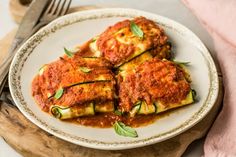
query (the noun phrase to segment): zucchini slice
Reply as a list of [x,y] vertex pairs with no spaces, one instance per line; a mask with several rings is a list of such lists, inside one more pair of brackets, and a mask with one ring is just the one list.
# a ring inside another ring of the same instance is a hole
[[153,104],[148,104],[144,101],[143,100],[139,111],[138,114],[145,114],[145,115],[149,114],[156,113],[156,106]]
[[[64,78],[63,77],[60,83],[60,86],[63,87],[68,87],[76,85],[83,84],[99,82],[113,80],[113,76],[110,74],[108,70],[103,70],[97,71],[101,73],[92,72],[95,70],[93,70],[87,69],[90,71],[87,73],[81,70],[81,67],[79,67],[78,71],[68,72],[68,76]],[[83,66],[82,68],[84,68]]]
[[156,57],[160,58],[167,59],[171,58],[171,51],[167,48],[165,47],[170,47],[168,43],[164,45],[163,46],[160,51],[157,51],[156,48],[152,48],[138,53],[137,54],[133,54],[133,56],[129,57],[126,61],[120,64],[115,66],[115,68],[117,68],[121,69],[127,66],[127,63],[129,66],[132,65],[136,67],[146,61],[152,59],[150,58]]
[[141,104],[139,105],[134,106],[130,112],[129,111],[130,117],[133,117],[139,112]]
[[156,113],[158,113],[171,109],[183,106],[190,104],[194,102],[194,94],[192,90],[191,90],[184,100],[183,100],[179,103],[165,105],[161,102],[160,101],[154,102],[154,103],[156,107]]
[[46,64],[44,65],[43,66],[39,68],[38,73],[40,76],[43,75],[43,74],[46,69],[47,68],[48,68]]
[[77,105],[69,107],[59,106],[61,105],[55,105],[50,108],[51,114],[55,117],[59,119],[70,119],[85,116],[94,115],[96,111],[97,112],[113,112],[114,110],[114,105],[113,101],[108,101],[103,103],[99,103],[97,104],[92,102],[88,104]]
[[133,117],[137,114],[145,114],[145,115],[149,114],[156,113],[156,106],[153,104],[148,104],[144,101],[138,101],[134,106],[130,112],[129,112],[131,117]]
[[131,111],[129,112],[131,117],[133,117],[137,114],[143,114],[147,115],[148,114],[164,112],[164,111],[175,108],[183,106],[190,104],[194,102],[194,94],[193,90],[191,90],[184,100],[183,100],[179,103],[174,104],[170,104],[166,105],[159,101],[157,101],[152,104],[148,104],[144,101],[138,101],[133,107]]
[[146,53],[146,52],[150,52],[148,51],[149,50],[145,51],[135,54],[137,55],[134,54],[130,57],[127,59],[125,59],[127,60],[117,65],[114,65],[114,68],[118,68],[117,69],[122,66],[125,65],[125,64],[130,62],[137,58],[140,58],[138,57]]
[[101,81],[103,82],[88,83],[88,82],[85,84],[75,85],[69,88],[66,88],[63,94],[60,98],[61,99],[55,99],[53,100],[53,104],[60,104],[60,106],[73,106],[77,104],[83,104],[88,102],[97,101],[102,101],[113,100],[114,94],[114,86],[112,82],[111,81],[107,82]]
[[89,45],[90,49],[93,53],[93,57],[100,57],[102,53],[98,50],[97,43],[97,39],[100,37],[98,36],[96,37],[94,37]]
[[186,81],[191,82],[192,82],[189,72],[186,66],[187,65],[181,64],[177,64],[180,66],[184,73],[184,78],[185,76]]
[[130,113],[130,116],[133,117],[139,112],[142,102],[140,101],[138,101],[129,113]]
[[135,45],[135,49],[134,53],[127,58],[122,62],[118,64],[115,65],[115,69],[116,68],[122,65],[127,62],[128,62],[134,58],[140,55],[149,49],[149,48],[146,43],[138,38],[133,36],[133,34],[129,35],[120,36],[119,34],[123,34],[122,33],[126,34],[128,28],[124,28],[118,31],[118,32],[114,34],[115,39],[120,43],[125,45],[129,45],[133,44]]
[[113,101],[105,101],[107,102],[99,103],[95,103],[95,112],[113,112],[115,110],[114,103]]
[[125,77],[128,73],[128,71],[129,71],[133,70],[141,64],[153,58],[149,51],[148,51],[144,53],[139,56],[138,56],[135,58],[134,58],[128,62],[119,67],[118,69],[120,72],[121,76]]
[[87,81],[79,82],[71,84],[65,85],[64,89],[65,88],[69,88],[70,87],[82,85],[86,85],[87,83],[87,85],[101,82],[111,82],[111,80],[108,80],[101,75],[97,77],[97,80]]
[[94,105],[93,103],[89,103],[89,104],[82,105],[78,105],[70,107],[63,107],[56,105],[55,105],[50,108],[51,114],[55,117],[59,119],[70,119],[83,116],[94,115],[95,113],[94,109]]

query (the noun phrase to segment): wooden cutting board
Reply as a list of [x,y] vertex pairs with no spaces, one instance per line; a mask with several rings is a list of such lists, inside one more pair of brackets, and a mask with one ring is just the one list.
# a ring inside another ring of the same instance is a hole
[[[125,157],[137,157],[135,156],[144,157],[180,157],[184,152],[189,145],[195,140],[205,136],[207,132],[215,118],[221,105],[223,94],[223,90],[222,79],[223,78],[219,77],[220,83],[220,90],[219,95],[217,101],[215,105],[207,116],[200,122],[192,128],[181,134],[175,137],[160,143],[140,148],[126,150],[116,151],[108,151],[92,149],[73,144],[60,139],[44,131],[32,123],[22,115],[20,111],[15,107],[5,103],[0,103],[0,134],[5,140],[5,141],[21,154],[26,157],[47,157],[51,156],[60,157]],[[16,29],[8,33],[4,38],[0,40],[0,63],[7,54],[8,50],[11,43],[15,33]],[[16,0],[11,0],[10,5],[11,11],[13,18],[19,22],[24,14],[27,7],[23,6]],[[92,9],[97,7],[91,6],[86,6],[82,7],[77,7],[70,10],[72,12],[88,9]],[[16,10],[21,11],[16,14]]]

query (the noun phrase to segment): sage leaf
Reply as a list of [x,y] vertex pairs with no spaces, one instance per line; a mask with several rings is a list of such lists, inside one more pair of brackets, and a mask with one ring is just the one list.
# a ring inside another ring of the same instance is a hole
[[138,37],[143,38],[144,33],[143,32],[139,26],[137,25],[132,21],[131,20],[130,28],[133,34]]
[[70,58],[72,58],[74,55],[72,51],[70,51],[64,47],[64,51],[66,55]]
[[92,71],[92,70],[86,67],[80,67],[80,70],[85,73],[88,73]]
[[138,135],[135,129],[131,128],[132,127],[127,126],[123,123],[119,121],[116,121],[113,126],[115,130],[115,132],[119,135],[127,137],[134,137],[132,138],[138,137]]
[[121,116],[123,113],[121,111],[117,110],[116,109],[114,113],[119,116]]
[[54,96],[55,99],[59,99],[63,94],[64,90],[65,89],[61,88],[57,90]]

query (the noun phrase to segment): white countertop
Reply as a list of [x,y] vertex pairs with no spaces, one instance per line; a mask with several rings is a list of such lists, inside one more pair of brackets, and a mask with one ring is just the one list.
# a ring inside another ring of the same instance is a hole
[[[138,9],[150,12],[159,14],[170,18],[181,23],[189,28],[200,37],[200,39],[204,42],[211,52],[214,52],[212,41],[207,32],[202,28],[197,20],[189,10],[178,0],[147,0],[143,1],[139,0],[109,0],[73,0],[72,6],[79,5],[81,6],[86,5],[95,5],[111,7],[125,7]],[[11,18],[10,13],[8,7],[8,0],[0,0],[0,38],[4,37],[4,35],[15,27],[17,26]],[[184,154],[183,157],[197,157],[202,156],[203,152],[202,148],[204,139],[197,141],[190,145],[190,146]],[[13,150],[10,146],[9,147],[1,137],[0,140],[0,157],[7,157],[5,156],[14,157],[22,157],[18,153]]]

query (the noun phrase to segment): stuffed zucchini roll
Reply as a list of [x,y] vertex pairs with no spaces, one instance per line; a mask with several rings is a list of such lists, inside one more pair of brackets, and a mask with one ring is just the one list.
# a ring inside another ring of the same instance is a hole
[[70,57],[66,56],[60,57],[60,59],[49,64],[45,65],[39,70],[39,74],[34,78],[32,85],[32,94],[37,102],[41,106],[43,110],[48,111],[51,105],[73,106],[75,104],[81,104],[94,101],[101,100],[101,101],[113,99],[115,82],[114,75],[110,68],[110,63],[103,58],[85,58],[78,56],[74,55]]
[[119,107],[122,111],[131,113],[131,115],[140,114],[144,114],[157,113],[174,108],[185,105],[190,104],[194,102],[193,93],[191,89],[187,71],[177,64],[173,62],[166,60],[162,60],[154,58],[141,64],[132,71],[128,71],[126,75],[123,75],[123,77],[120,81],[119,93],[120,99]]
[[95,114],[96,113],[100,113],[113,112],[115,107],[114,106],[114,102],[112,101],[107,101],[103,102],[92,102],[78,105],[70,106],[65,106],[55,105],[51,106],[50,111],[53,116],[59,119],[70,119],[79,117],[84,116],[90,116]]
[[170,58],[170,47],[164,46],[167,42],[167,37],[164,32],[165,31],[154,22],[143,17],[138,17],[132,20],[126,20],[119,22],[105,30],[104,32],[97,37],[91,42],[90,47],[93,52],[102,56],[112,63],[114,67],[118,67],[125,63],[129,61],[133,58],[145,52],[146,51],[151,50],[155,56],[162,58]]

